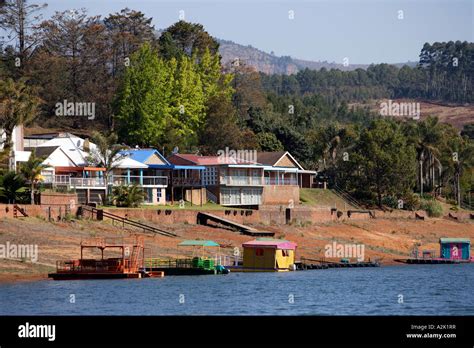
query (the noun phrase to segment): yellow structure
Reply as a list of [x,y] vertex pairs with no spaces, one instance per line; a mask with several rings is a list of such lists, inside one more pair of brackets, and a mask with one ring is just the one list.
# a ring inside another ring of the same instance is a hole
[[243,271],[246,272],[284,271],[288,271],[293,269],[297,244],[286,240],[269,239],[261,238],[243,244],[244,253],[243,254]]

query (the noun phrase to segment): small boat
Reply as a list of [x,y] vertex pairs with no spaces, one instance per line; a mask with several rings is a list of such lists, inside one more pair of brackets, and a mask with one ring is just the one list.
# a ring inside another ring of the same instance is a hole
[[[131,237],[117,238],[92,238],[81,242],[81,257],[77,260],[57,261],[56,266],[56,272],[48,274],[48,277],[57,280],[97,279],[114,279],[133,278],[154,277],[163,276],[163,273],[147,273],[143,271],[144,249],[144,237],[135,235]],[[98,249],[101,253],[101,259],[96,259],[84,258],[84,251],[88,249]],[[104,258],[104,252],[111,249],[117,251],[120,256],[114,257]]]

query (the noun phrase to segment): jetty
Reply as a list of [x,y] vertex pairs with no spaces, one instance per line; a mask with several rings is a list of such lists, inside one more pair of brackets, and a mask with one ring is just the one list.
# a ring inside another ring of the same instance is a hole
[[469,238],[440,238],[439,242],[440,246],[439,257],[436,251],[430,250],[425,250],[420,253],[417,246],[413,249],[413,257],[402,259],[395,259],[394,261],[407,264],[458,264],[474,262],[474,258],[471,257],[470,248],[471,243]]
[[[208,240],[185,240],[178,244],[178,247],[192,247],[192,256],[188,258],[165,259],[155,258],[146,258],[144,261],[144,271],[150,274],[161,272],[167,276],[194,275],[228,274],[229,270],[221,264],[220,245],[214,241]],[[209,248],[217,248],[218,250],[213,257],[206,256],[206,250]]]
[[209,226],[208,222],[212,221],[219,224],[233,229],[241,232],[242,234],[251,236],[260,237],[272,237],[276,234],[274,232],[262,231],[256,229],[236,222],[231,220],[219,217],[215,215],[209,213],[199,212],[197,215],[197,223],[203,225]]
[[373,267],[380,267],[381,265],[380,261],[376,260],[372,261],[360,261],[352,262],[347,259],[343,259],[340,261],[331,261],[323,259],[318,259],[300,258],[302,260],[295,262],[296,270],[313,270],[318,269],[341,268],[350,268]]

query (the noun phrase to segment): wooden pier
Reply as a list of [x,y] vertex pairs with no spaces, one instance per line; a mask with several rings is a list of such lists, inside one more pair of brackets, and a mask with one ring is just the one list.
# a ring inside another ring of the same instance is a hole
[[302,258],[301,261],[294,262],[297,270],[314,270],[319,269],[342,268],[352,268],[373,267],[380,267],[380,261],[347,262],[340,262],[330,261],[322,259],[308,259]]
[[394,261],[402,263],[411,264],[454,264],[467,263],[470,261],[465,261],[457,259],[453,259],[433,258],[410,258],[406,259],[395,259]]

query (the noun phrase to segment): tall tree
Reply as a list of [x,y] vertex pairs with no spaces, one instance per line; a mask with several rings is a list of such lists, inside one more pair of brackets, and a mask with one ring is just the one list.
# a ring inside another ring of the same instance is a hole
[[46,4],[29,4],[27,0],[5,0],[0,10],[0,28],[4,29],[7,33],[7,43],[12,43],[17,50],[20,61],[20,67],[24,66],[28,58],[32,48],[36,45],[38,39],[36,35],[36,25],[41,19],[41,14],[38,13],[48,5]]
[[415,180],[415,150],[413,146],[406,143],[406,139],[398,124],[392,121],[380,119],[372,122],[370,126],[363,131],[356,147],[353,152],[349,153],[349,159],[352,164],[355,177],[354,184],[362,191],[375,193],[378,206],[382,206],[382,199],[384,195],[391,195],[400,197],[411,189]]
[[149,44],[144,44],[141,49],[132,55],[130,65],[123,76],[115,104],[115,116],[118,126],[118,134],[120,139],[131,145],[150,146],[158,146],[163,139],[165,132],[165,127],[170,121],[172,112],[170,100],[174,81],[174,74],[178,63],[174,60],[167,64],[157,57],[156,53]]
[[118,72],[122,71],[126,65],[126,60],[145,43],[149,42],[152,46],[156,44],[155,28],[151,23],[153,18],[148,18],[141,12],[126,8],[118,12],[110,15],[104,19],[104,24],[107,29],[112,51],[112,75],[116,76]]
[[166,29],[161,35],[159,39],[159,48],[160,56],[166,59],[176,58],[177,60],[182,55],[186,55],[191,58],[193,56],[200,59],[207,49],[211,55],[218,55],[219,44],[213,37],[206,32],[201,24],[190,23],[183,20],[181,20]]
[[37,115],[38,108],[41,102],[39,98],[36,95],[35,89],[27,85],[27,82],[23,79],[17,82],[10,78],[4,81],[0,81],[0,129],[5,136],[3,147],[4,153],[10,157],[12,149],[12,137],[14,128],[19,125],[26,125],[32,121]]

